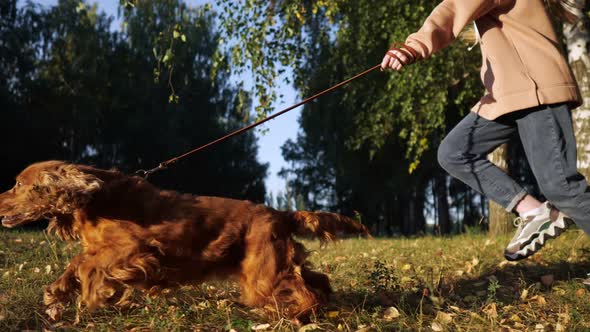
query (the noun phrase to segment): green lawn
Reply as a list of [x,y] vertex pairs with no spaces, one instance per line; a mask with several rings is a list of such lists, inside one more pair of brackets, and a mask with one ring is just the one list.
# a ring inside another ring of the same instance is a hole
[[509,237],[493,239],[482,233],[445,238],[432,237],[360,240],[343,240],[321,249],[317,242],[306,241],[307,248],[313,251],[311,258],[315,267],[329,275],[335,291],[328,306],[305,327],[278,317],[267,317],[260,311],[244,307],[235,302],[239,292],[233,283],[215,282],[171,291],[164,296],[151,299],[138,294],[131,309],[121,311],[111,308],[88,313],[71,305],[61,322],[48,322],[42,303],[43,287],[58,277],[69,260],[79,249],[78,244],[61,242],[38,231],[12,231],[1,229],[0,234],[0,331],[50,329],[116,331],[230,331],[272,330],[285,331],[395,331],[400,330],[419,331],[581,331],[590,330],[590,292],[579,282],[590,269],[590,240],[578,230],[573,230],[551,242],[538,254],[522,262],[510,263],[503,259],[502,250]]

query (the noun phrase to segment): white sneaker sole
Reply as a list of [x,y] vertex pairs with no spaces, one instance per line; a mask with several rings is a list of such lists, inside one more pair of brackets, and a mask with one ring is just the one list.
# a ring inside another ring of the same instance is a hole
[[[553,239],[557,237],[567,230],[568,227],[573,224],[572,220],[568,218],[560,218],[562,219],[551,223],[551,225],[546,229],[542,231],[537,233],[533,233],[527,242],[530,241],[530,243],[526,244],[522,249],[516,252],[512,253],[505,252],[504,255],[507,260],[512,261],[520,260],[528,257],[540,250],[545,244],[549,240]],[[532,241],[530,240],[532,237]]]

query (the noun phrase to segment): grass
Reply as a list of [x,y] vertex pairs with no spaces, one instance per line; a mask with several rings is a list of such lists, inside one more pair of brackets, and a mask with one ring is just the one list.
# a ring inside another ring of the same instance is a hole
[[48,321],[42,305],[42,288],[57,278],[69,260],[80,249],[76,243],[64,243],[33,230],[16,231],[0,230],[0,331],[41,330],[149,331],[250,331],[254,329],[287,331],[590,331],[590,293],[580,282],[590,270],[590,240],[579,230],[570,231],[548,244],[542,251],[528,259],[517,263],[508,263],[501,254],[509,237],[492,238],[485,234],[471,234],[448,238],[432,237],[364,240],[358,239],[343,240],[322,249],[317,242],[305,241],[315,268],[329,274],[335,292],[327,306],[305,327],[278,317],[268,317],[261,312],[240,305],[236,300],[239,294],[236,286],[229,282],[215,282],[173,290],[157,299],[137,295],[131,310],[103,309],[91,313],[77,310],[75,304],[68,308],[62,321],[54,323]]

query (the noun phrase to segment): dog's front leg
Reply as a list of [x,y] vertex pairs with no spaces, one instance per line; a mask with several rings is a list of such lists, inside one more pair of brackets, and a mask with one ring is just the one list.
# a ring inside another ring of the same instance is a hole
[[76,276],[76,271],[85,258],[85,254],[81,254],[74,257],[71,261],[63,274],[55,281],[45,289],[43,299],[44,299],[44,303],[47,307],[46,312],[51,319],[56,320],[60,319],[65,305],[71,301],[75,294],[80,288],[80,284]]

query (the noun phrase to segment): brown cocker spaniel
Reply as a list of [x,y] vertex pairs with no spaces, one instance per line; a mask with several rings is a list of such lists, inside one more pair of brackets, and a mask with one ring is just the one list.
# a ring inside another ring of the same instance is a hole
[[278,308],[281,314],[289,317],[306,316],[326,300],[331,291],[327,275],[309,270],[304,246],[293,239],[293,235],[311,236],[327,242],[340,234],[357,234],[369,236],[367,229],[350,218],[327,212],[296,212],[278,211],[268,207],[250,202],[223,198],[196,196],[158,189],[141,177],[129,176],[113,170],[105,170],[57,161],[48,161],[31,165],[18,176],[14,188],[0,195],[0,214],[3,226],[11,228],[44,218],[51,219],[48,229],[64,240],[80,240],[83,248],[82,253],[74,257],[63,274],[45,290],[44,299],[48,314],[58,320],[65,305],[80,295],[81,303],[91,310],[108,304],[123,304],[133,288],[148,291],[212,279],[233,277],[240,283],[242,290],[242,302],[247,306]]

